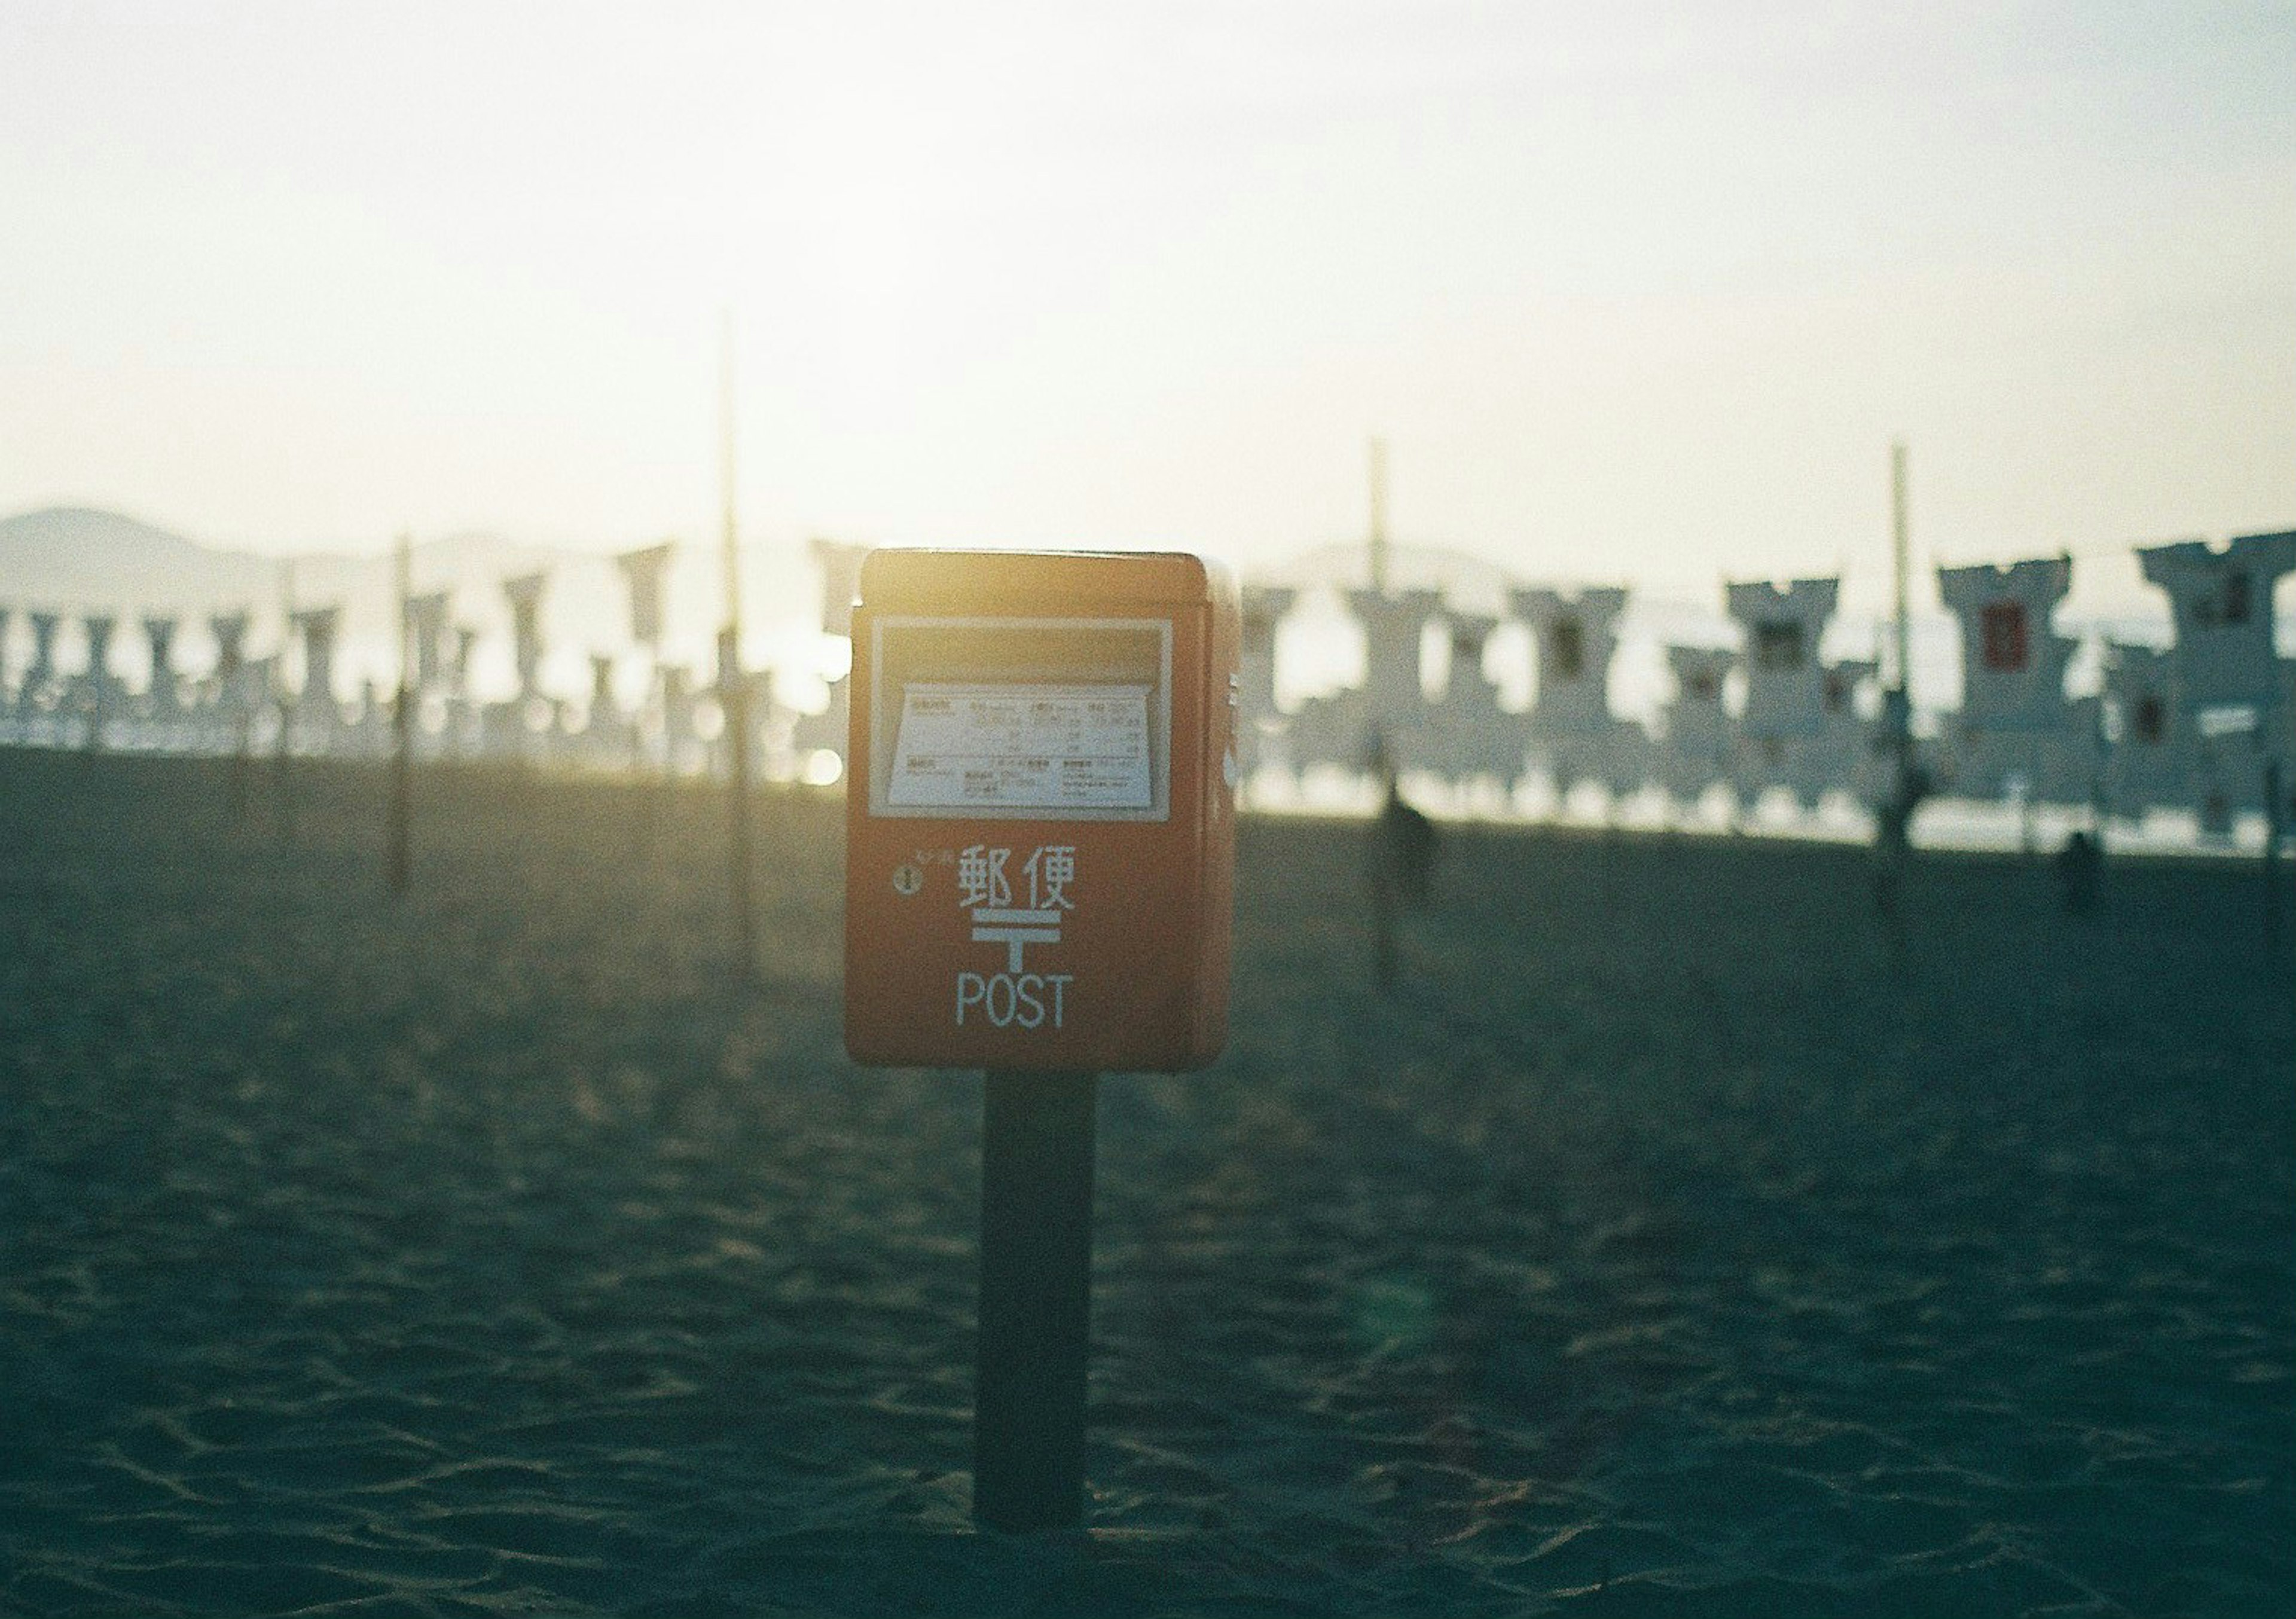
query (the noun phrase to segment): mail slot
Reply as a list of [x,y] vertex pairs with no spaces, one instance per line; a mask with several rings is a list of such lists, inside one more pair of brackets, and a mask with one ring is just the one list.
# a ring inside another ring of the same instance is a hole
[[1012,1070],[1182,1071],[1208,1064],[1225,1044],[1233,910],[1238,614],[1234,581],[1224,568],[1187,554],[878,550],[865,560],[854,626],[849,790],[845,1039],[862,1063]]

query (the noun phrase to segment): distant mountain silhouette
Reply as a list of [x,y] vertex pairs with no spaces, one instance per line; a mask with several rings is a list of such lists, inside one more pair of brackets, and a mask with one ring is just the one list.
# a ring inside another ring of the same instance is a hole
[[98,551],[162,563],[182,560],[186,553],[204,550],[193,542],[119,513],[93,509],[65,507],[30,511],[0,520],[0,557],[15,563],[31,560],[69,560],[72,555]]
[[239,602],[251,603],[276,593],[276,565],[246,552],[216,550],[120,513],[84,508],[52,508],[0,519],[0,602],[18,608],[44,608],[73,612],[86,610],[200,612]]

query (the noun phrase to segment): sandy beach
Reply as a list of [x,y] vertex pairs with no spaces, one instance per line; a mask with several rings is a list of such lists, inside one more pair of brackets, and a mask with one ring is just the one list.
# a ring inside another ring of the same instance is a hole
[[1087,1538],[1049,1546],[975,1536],[968,1516],[980,1078],[855,1068],[840,1045],[841,807],[833,794],[761,798],[758,978],[730,959],[720,799],[702,788],[433,770],[418,780],[413,892],[383,891],[381,769],[258,764],[236,814],[228,763],[0,753],[0,1610],[12,1614],[2286,1615],[2296,1599],[2296,963],[2267,953],[2254,864],[2157,860],[2109,865],[2100,914],[2063,916],[2046,863],[1935,854],[1916,869],[1901,941],[1876,924],[1861,849],[1501,828],[1450,831],[1433,910],[1414,920],[1397,993],[1372,993],[1356,824],[1266,819],[1243,827],[1232,1045],[1207,1074],[1102,1083]]

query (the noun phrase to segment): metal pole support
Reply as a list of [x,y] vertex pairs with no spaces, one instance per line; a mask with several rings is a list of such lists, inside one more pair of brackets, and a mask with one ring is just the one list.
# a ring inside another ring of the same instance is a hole
[[2266,762],[2262,785],[2265,812],[2265,838],[2263,853],[2264,915],[2267,950],[2278,951],[2282,929],[2282,896],[2279,870],[2280,848],[2284,834],[2283,808],[2284,775],[2277,759]]
[[1082,1522],[1097,1075],[989,1071],[986,1075],[973,1516],[978,1527],[1010,1533],[1077,1530]]
[[746,678],[739,665],[739,629],[730,623],[719,636],[720,693],[727,751],[729,885],[740,973],[747,978],[757,972],[750,808],[750,725]]
[[393,747],[386,854],[386,880],[392,894],[404,894],[409,882],[411,829],[411,762],[415,675],[411,622],[411,536],[402,533],[398,543],[395,562],[398,619],[398,682],[392,711]]

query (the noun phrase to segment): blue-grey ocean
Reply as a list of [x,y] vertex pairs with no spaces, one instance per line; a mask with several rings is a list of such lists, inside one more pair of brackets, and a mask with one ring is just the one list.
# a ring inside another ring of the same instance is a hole
[[0,1614],[2286,1615],[2296,1611],[2296,903],[2273,944],[2256,863],[2109,863],[2097,915],[2064,915],[2046,860],[1931,854],[1914,871],[1898,930],[1876,921],[1863,850],[1772,841],[1454,829],[1394,993],[1371,989],[1357,824],[1257,821],[1243,827],[1232,1046],[1206,1074],[1102,1082],[1087,1536],[1041,1543],[972,1533],[969,1467],[981,1087],[978,1075],[857,1070],[840,1047],[841,843],[833,797],[760,799],[761,969],[748,983],[730,954],[721,801],[703,789],[435,770],[419,781],[412,893],[383,891],[381,772],[11,754],[0,765]]

